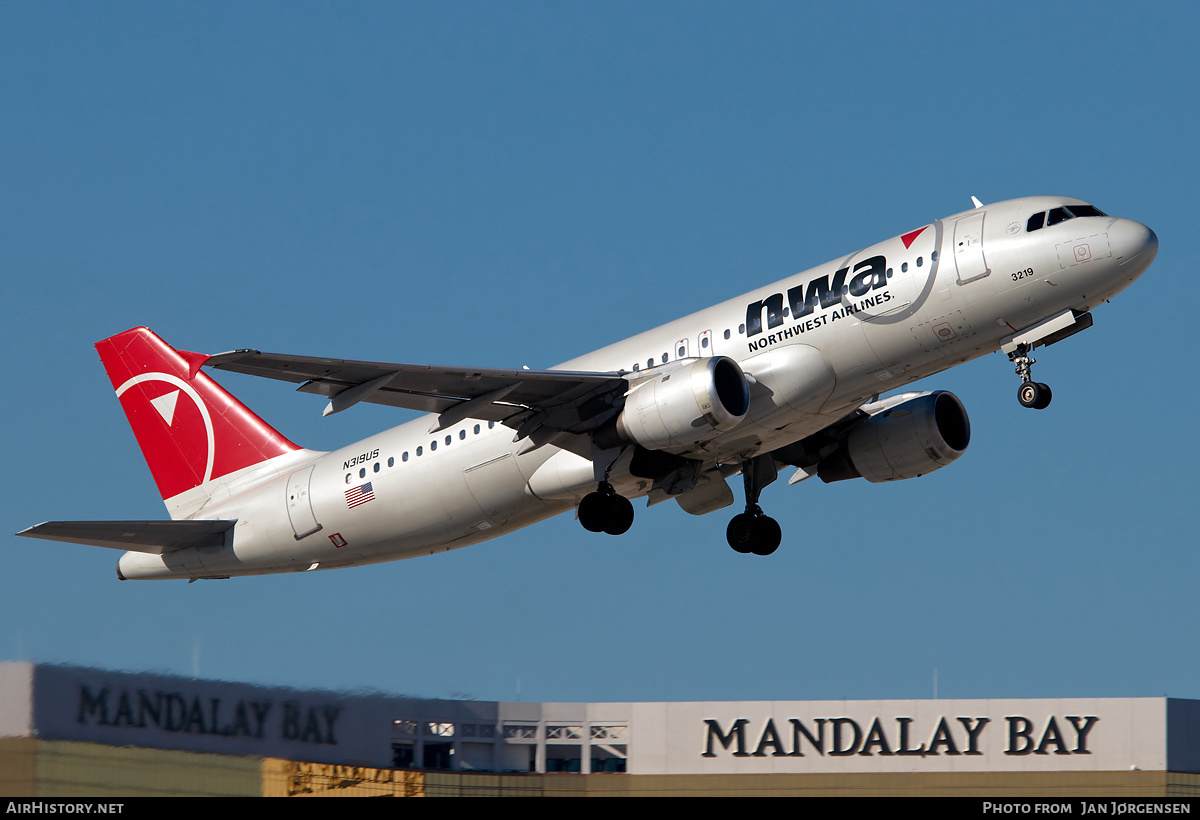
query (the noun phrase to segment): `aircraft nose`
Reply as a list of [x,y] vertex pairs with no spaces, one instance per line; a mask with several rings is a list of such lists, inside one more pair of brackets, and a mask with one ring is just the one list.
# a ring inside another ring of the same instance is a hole
[[1136,277],[1146,270],[1156,257],[1158,249],[1158,239],[1154,231],[1147,226],[1136,221],[1122,219],[1114,226],[1115,230],[1110,230],[1110,239],[1122,270]]

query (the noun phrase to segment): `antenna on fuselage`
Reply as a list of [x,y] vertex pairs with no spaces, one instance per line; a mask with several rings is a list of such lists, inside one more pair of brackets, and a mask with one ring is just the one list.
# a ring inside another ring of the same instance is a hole
[[983,207],[983,203],[976,197],[972,194],[971,199],[975,208],[977,209]]

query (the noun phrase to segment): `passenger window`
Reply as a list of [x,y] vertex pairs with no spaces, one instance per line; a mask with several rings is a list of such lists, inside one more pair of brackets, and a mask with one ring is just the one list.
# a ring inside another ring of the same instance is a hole
[[476,435],[480,434],[481,428],[479,424],[475,424],[473,430],[474,434]]
[[640,370],[640,365],[636,363],[635,363],[632,368],[633,372],[639,372]]
[[664,364],[668,362],[669,358],[669,357],[668,353],[664,352],[661,357],[661,360]]
[[451,444],[452,440],[452,436],[448,434],[445,438],[445,443],[447,446]]
[[404,451],[402,455],[402,461],[406,463],[409,459],[409,455],[408,451]]
[[724,332],[724,338],[725,340],[729,340],[731,336],[731,332],[728,328]]
[[1045,212],[1040,212],[1030,217],[1027,223],[1027,231],[1032,232],[1041,229],[1045,223]]
[[423,455],[423,447],[419,446],[416,449],[416,456],[419,457]]
[[465,440],[467,434],[465,429],[463,429],[462,431],[461,429],[459,436],[460,440]]
[[373,472],[377,473],[380,472],[381,466],[379,462],[375,462],[373,468]]
[[394,467],[395,461],[394,457],[389,457],[388,462],[388,467],[390,468]]
[[352,475],[351,473],[347,473],[345,478],[345,482],[346,484],[350,484],[351,483]]
[[360,469],[359,473],[359,477],[364,479],[366,475],[366,471],[365,467]]
[[701,346],[703,349],[707,349],[709,345],[709,338],[705,335],[701,340]]
[[431,440],[430,448],[431,452],[436,451],[437,445],[437,441],[436,440],[432,441]]

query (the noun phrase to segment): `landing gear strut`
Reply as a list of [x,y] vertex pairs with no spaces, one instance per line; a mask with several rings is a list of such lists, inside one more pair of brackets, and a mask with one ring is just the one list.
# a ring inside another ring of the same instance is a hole
[[1029,357],[1030,348],[1027,344],[1021,344],[1009,356],[1010,360],[1016,365],[1016,373],[1023,380],[1018,390],[1018,400],[1023,406],[1035,409],[1043,409],[1049,405],[1052,399],[1052,391],[1048,385],[1032,381],[1032,365],[1037,361]]
[[597,491],[590,493],[583,498],[578,507],[578,518],[583,527],[591,532],[604,532],[611,535],[621,535],[629,530],[634,520],[634,511],[631,502],[626,498],[616,493],[612,485],[605,481],[600,483]]
[[745,512],[734,516],[727,528],[727,540],[730,546],[739,553],[765,556],[773,553],[781,543],[782,534],[779,524],[772,518],[764,514],[757,503],[762,489],[777,478],[777,471],[769,455],[755,457],[743,465],[743,474],[747,504]]

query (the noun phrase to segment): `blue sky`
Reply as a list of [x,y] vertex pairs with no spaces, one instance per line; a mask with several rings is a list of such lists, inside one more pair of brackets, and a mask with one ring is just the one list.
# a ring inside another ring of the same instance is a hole
[[[769,560],[735,555],[723,541],[729,510],[694,519],[670,505],[643,509],[626,537],[590,536],[568,515],[482,545],[439,556],[343,571],[191,584],[117,582],[112,551],[2,536],[5,570],[0,583],[0,657],[326,688],[367,688],[432,697],[551,701],[917,698],[940,697],[1200,696],[1195,495],[1197,383],[1191,308],[1200,294],[1187,249],[1194,239],[1199,13],[1194,4],[576,3],[6,3],[0,3],[0,260],[6,381],[0,531],[12,533],[46,519],[160,518],[166,514],[92,346],[103,337],[145,323],[178,347],[212,353],[237,348],[366,359],[507,367],[556,363],[970,206],[1030,194],[1068,194],[1151,225],[1161,239],[1158,259],[1142,280],[1096,312],[1093,329],[1038,354],[1037,377],[1054,387],[1054,405],[1040,413],[1019,407],[1011,364],[998,353],[921,383],[955,391],[972,415],[973,445],[958,463],[921,479],[882,486],[859,481],[770,486],[761,503],[784,526],[784,544]],[[311,449],[335,448],[410,417],[373,405],[322,419],[323,402],[278,383],[225,374],[219,380],[286,435]]]

